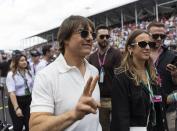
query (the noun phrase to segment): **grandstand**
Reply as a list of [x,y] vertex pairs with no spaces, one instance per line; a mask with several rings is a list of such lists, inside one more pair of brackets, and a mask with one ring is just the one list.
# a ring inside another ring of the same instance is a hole
[[[88,16],[94,23],[95,25],[96,26],[100,24],[104,24],[110,27],[111,29],[111,40],[112,44],[119,48],[124,48],[125,41],[129,33],[136,28],[138,28],[145,29],[149,22],[154,20],[164,22],[167,28],[167,39],[165,43],[170,45],[176,43],[177,23],[177,0],[131,0],[133,1],[125,5],[118,6],[114,8],[108,9],[103,10],[98,13]],[[26,51],[30,50],[32,48],[36,48],[40,51],[41,46],[45,44],[51,44],[56,45],[57,43],[56,41],[57,37],[58,27],[35,35],[34,35],[24,39],[23,42],[23,46]],[[36,38],[38,43],[37,42],[34,46],[30,46],[32,41],[33,43]],[[41,41],[38,39],[42,39]],[[25,46],[28,45],[28,47]]]

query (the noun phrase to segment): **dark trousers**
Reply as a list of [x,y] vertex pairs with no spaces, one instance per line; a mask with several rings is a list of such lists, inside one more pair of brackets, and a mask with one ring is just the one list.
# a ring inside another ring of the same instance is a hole
[[102,127],[102,131],[110,131],[110,125],[111,117],[110,119],[111,113],[111,98],[101,98],[101,108],[99,110],[99,115],[100,123]]
[[27,96],[17,96],[17,101],[20,108],[21,109],[24,116],[25,117],[17,117],[16,112],[15,113],[14,108],[11,102],[10,98],[9,97],[8,103],[9,109],[9,113],[11,117],[13,125],[13,130],[16,131],[22,131],[24,125],[25,127],[25,131],[29,131],[29,124],[30,112],[31,96],[29,95]]

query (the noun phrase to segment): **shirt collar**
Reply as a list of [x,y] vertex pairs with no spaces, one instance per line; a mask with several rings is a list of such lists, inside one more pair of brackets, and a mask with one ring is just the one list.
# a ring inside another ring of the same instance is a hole
[[[72,69],[76,69],[76,66],[69,66],[66,61],[63,55],[64,54],[60,54],[56,60],[57,66],[58,66],[58,70],[60,73],[64,73]],[[90,66],[89,65],[88,61],[85,59],[84,60],[86,67]]]

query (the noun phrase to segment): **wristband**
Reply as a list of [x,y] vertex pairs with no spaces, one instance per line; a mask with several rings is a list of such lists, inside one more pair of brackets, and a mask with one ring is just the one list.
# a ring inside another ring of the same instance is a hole
[[15,110],[15,112],[19,109],[19,105]]

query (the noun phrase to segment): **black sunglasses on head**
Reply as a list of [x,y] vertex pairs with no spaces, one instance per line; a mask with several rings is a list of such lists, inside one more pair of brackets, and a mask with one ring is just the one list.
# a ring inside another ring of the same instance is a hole
[[160,37],[161,40],[163,40],[167,37],[166,36],[165,34],[152,34],[152,38],[155,40],[156,40]]
[[131,45],[133,45],[137,44],[140,48],[145,48],[148,44],[150,48],[155,48],[156,46],[156,42],[148,41],[149,42],[143,41],[139,41],[141,42],[138,42],[134,44]]
[[101,39],[105,39],[103,38],[109,39],[110,37],[110,35],[100,35],[99,38]]
[[[79,32],[81,37],[85,39],[86,38],[89,36],[89,31],[88,30],[84,30],[80,29]],[[96,38],[96,34],[94,32],[90,32],[92,36],[93,40],[94,39]]]

